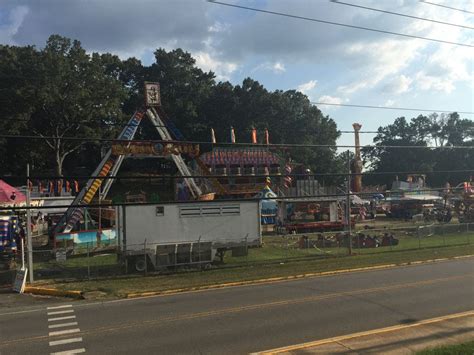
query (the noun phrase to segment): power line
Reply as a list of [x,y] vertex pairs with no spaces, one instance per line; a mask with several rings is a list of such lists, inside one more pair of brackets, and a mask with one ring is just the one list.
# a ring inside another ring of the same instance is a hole
[[[130,127],[139,127],[139,126],[132,124],[121,124],[115,123],[107,124],[109,123],[104,123],[105,126],[116,126],[121,128]],[[337,132],[344,134],[354,134],[354,130],[340,130]],[[360,131],[357,133],[364,134],[376,134],[380,132],[376,131]],[[151,128],[152,127],[165,128],[169,128],[168,126],[164,125],[155,125],[150,123]],[[241,129],[238,131],[243,131],[250,132],[254,129],[250,128],[244,128],[246,129]],[[5,121],[17,121],[19,120],[11,119],[5,119]],[[271,133],[276,132],[267,128],[268,132]],[[26,122],[29,120],[23,120]],[[374,107],[372,108],[376,108],[378,107]],[[382,108],[384,107],[380,107],[378,108]],[[363,106],[358,106],[361,107]]]
[[[166,141],[160,140],[143,139],[139,140],[133,140],[133,142],[142,143],[158,143],[163,144],[172,143],[200,145],[220,146],[229,147],[251,147],[278,148],[355,148],[355,145],[320,144],[302,144],[280,143],[273,143],[269,144],[261,143],[234,143],[228,142],[214,143],[206,141],[194,141],[174,140]],[[45,136],[23,135],[0,135],[0,138],[26,140],[38,140],[59,139],[67,141],[94,142],[101,142],[124,143],[129,144],[131,140],[121,139],[93,138],[87,137],[65,137]],[[434,146],[412,145],[366,145],[360,147],[362,148],[407,149],[444,149],[448,150],[453,149],[474,149],[474,146]]]
[[208,2],[215,4],[236,8],[257,12],[275,15],[292,18],[309,21],[339,26],[381,33],[410,38],[419,39],[435,42],[474,48],[474,45],[455,42],[448,41],[437,39],[418,36],[414,35],[406,34],[371,28],[360,26],[346,24],[324,20],[295,15],[273,11],[266,10],[244,6],[232,4],[227,3],[213,0],[208,0]]
[[[66,175],[62,176],[52,175],[32,175],[28,176],[24,175],[10,175],[0,176],[1,180],[26,180],[82,180],[95,179],[104,180],[147,180],[170,179],[175,179],[190,178],[201,179],[216,178],[220,179],[237,178],[250,178],[263,179],[268,177],[273,178],[281,178],[287,176],[286,174],[277,174],[273,173],[267,174],[233,174],[221,175],[223,174],[211,174],[204,175],[153,175],[111,175],[107,176],[97,175]],[[288,176],[295,178],[346,176],[370,176],[399,175],[422,175],[445,174],[459,174],[461,173],[474,174],[474,169],[467,169],[463,170],[448,170],[426,171],[399,171],[377,172],[370,171],[359,173],[329,173],[289,174]]]
[[474,30],[474,27],[450,23],[431,19],[404,14],[399,13],[370,7],[363,6],[355,4],[348,3],[337,0],[329,0],[332,2],[338,4],[354,7],[368,10],[378,12],[385,13],[398,16],[420,20],[436,23],[446,25],[458,27],[467,29]]
[[[105,123],[103,124],[106,126],[116,126],[121,128],[128,127],[138,127],[138,125],[131,124]],[[371,134],[378,133],[378,131],[359,131],[360,134]],[[149,125],[153,127],[164,128],[169,128],[168,126],[164,125],[157,125],[149,123]],[[3,120],[8,121],[22,121],[27,122],[30,120],[23,120],[21,119],[17,120],[8,118]],[[349,133],[354,133],[354,131],[346,130],[340,130],[339,132],[344,134]],[[243,131],[250,132],[254,129],[248,128],[245,129],[243,129]],[[270,133],[275,132],[272,130],[268,130],[268,127],[267,129]]]
[[436,6],[446,8],[452,10],[459,11],[471,14],[474,14],[474,12],[469,11],[464,9],[460,9],[444,5],[440,4],[433,3],[428,1],[420,0],[420,2]]
[[338,103],[316,102],[310,102],[311,104],[318,105],[341,106],[346,107],[367,108],[374,109],[397,110],[407,111],[430,112],[448,113],[469,114],[474,114],[474,112],[470,111],[460,111],[431,109],[413,108],[401,107],[373,106],[369,105],[347,104]]

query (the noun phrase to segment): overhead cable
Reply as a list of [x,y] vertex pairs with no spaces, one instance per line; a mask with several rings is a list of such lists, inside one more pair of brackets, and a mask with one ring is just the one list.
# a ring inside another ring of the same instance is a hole
[[434,3],[428,1],[422,0],[419,1],[427,4],[436,6],[446,8],[452,10],[458,11],[471,14],[474,14],[474,12],[473,12],[463,9],[456,8],[440,4]]
[[[320,144],[303,144],[281,143],[273,143],[269,144],[261,143],[232,143],[230,142],[214,143],[206,141],[195,141],[173,140],[168,141],[147,139],[138,139],[132,141],[139,143],[170,143],[204,145],[233,147],[255,147],[278,148],[355,148],[355,145]],[[0,134],[0,138],[26,140],[39,140],[58,139],[66,141],[93,142],[108,142],[129,144],[132,140],[122,139],[116,139],[81,137],[65,137],[45,136],[23,135],[10,135]],[[440,149],[444,150],[459,149],[474,149],[474,146],[464,146],[460,145],[452,146],[436,146],[414,145],[366,145],[360,147],[362,148],[393,149]]]
[[365,6],[349,3],[344,2],[337,0],[329,0],[332,2],[338,4],[364,9],[377,12],[385,13],[398,16],[420,20],[436,23],[446,25],[458,27],[467,29],[474,30],[474,27],[463,25],[456,24],[447,22],[424,18],[424,17],[413,16],[411,15],[403,14],[396,12],[389,11]]
[[398,110],[407,111],[430,112],[448,113],[469,114],[474,114],[474,112],[470,111],[457,111],[453,110],[451,111],[447,110],[429,109],[415,108],[384,106],[374,106],[368,105],[348,104],[337,103],[319,102],[313,102],[312,100],[311,104],[318,105],[340,106],[345,107],[367,108],[372,109]]
[[[89,179],[110,180],[143,180],[168,179],[194,178],[198,179],[217,178],[227,179],[230,178],[250,178],[263,179],[267,177],[273,178],[280,178],[285,176],[285,174],[229,174],[223,175],[209,173],[205,175],[132,175],[110,175],[106,176],[98,175],[65,175],[61,176],[51,175],[30,175],[29,177],[24,175],[10,175],[0,176],[1,180],[58,180],[62,179],[67,180],[84,180]],[[459,174],[461,173],[474,174],[474,169],[465,169],[463,170],[448,170],[426,171],[398,171],[376,172],[371,171],[358,173],[330,173],[288,174],[292,177],[299,178],[343,176],[369,176],[398,175],[421,175],[444,174]]]
[[474,48],[474,45],[462,43],[447,41],[439,39],[425,37],[384,30],[377,29],[361,26],[352,25],[330,21],[307,17],[295,15],[279,12],[250,7],[222,2],[220,1],[208,0],[209,3],[220,5],[241,9],[257,12],[280,16],[292,18],[302,20],[321,23],[339,26],[356,29],[375,32],[410,38],[454,45]]

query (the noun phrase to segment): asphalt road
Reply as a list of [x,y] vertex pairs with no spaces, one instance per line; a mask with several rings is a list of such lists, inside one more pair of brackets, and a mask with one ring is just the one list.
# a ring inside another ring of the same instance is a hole
[[234,354],[247,353],[426,319],[474,309],[474,258],[463,259],[382,270],[353,273],[267,284],[138,299],[97,302],[57,300],[45,300],[34,305],[0,309],[0,354],[44,354],[72,350],[93,354],[122,353],[209,354]]

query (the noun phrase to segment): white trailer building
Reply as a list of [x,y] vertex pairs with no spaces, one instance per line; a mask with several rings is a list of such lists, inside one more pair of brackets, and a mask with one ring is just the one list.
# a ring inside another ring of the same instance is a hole
[[260,206],[259,201],[248,201],[228,202],[210,201],[208,202],[198,202],[156,205],[124,206],[121,211],[120,219],[121,223],[119,237],[123,242],[123,252],[129,262],[137,271],[141,271],[148,267],[158,268],[185,264],[208,263],[212,262],[217,252],[222,254],[226,250],[236,250],[261,245]]

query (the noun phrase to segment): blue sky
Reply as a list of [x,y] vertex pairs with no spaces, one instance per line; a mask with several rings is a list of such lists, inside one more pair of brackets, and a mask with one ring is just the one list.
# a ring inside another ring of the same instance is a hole
[[[270,90],[298,89],[307,94],[312,101],[380,106],[411,107],[446,110],[474,111],[474,90],[473,85],[474,48],[444,44],[310,22],[225,7],[200,0],[176,0],[172,1],[144,0],[129,1],[125,0],[0,0],[0,43],[16,45],[33,44],[41,47],[49,35],[55,33],[78,39],[89,51],[112,52],[124,58],[135,55],[148,65],[153,59],[153,50],[159,47],[170,49],[181,47],[191,52],[201,69],[214,71],[220,80],[228,80],[237,85],[247,76],[256,79]],[[367,27],[474,45],[474,30],[411,19],[354,8],[324,0],[229,0],[230,3]],[[474,15],[426,4],[415,0],[346,0],[351,3],[442,21],[474,27]],[[365,130],[373,130],[390,123],[398,116],[414,117],[420,113],[405,111],[320,106],[321,110],[335,120],[340,130],[350,130],[353,122],[360,122]],[[439,3],[474,12],[474,2],[467,0],[435,0]],[[339,144],[353,144],[353,135],[342,135]],[[363,135],[362,144],[371,143],[372,135]],[[460,115],[465,118],[474,119],[474,115]]]

